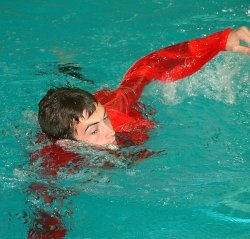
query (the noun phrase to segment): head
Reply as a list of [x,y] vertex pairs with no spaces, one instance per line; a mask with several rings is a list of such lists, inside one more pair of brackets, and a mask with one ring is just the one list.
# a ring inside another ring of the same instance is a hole
[[78,88],[71,88],[61,87],[63,88],[50,89],[40,102],[39,107],[38,119],[42,130],[49,138],[56,139],[67,139],[83,141],[90,144],[96,145],[115,144],[115,134],[105,109],[96,99],[92,94]]

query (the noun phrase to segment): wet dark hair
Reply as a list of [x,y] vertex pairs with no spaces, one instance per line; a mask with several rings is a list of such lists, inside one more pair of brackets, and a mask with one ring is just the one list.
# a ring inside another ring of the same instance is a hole
[[61,88],[50,89],[47,93],[42,99],[39,103],[38,121],[42,130],[49,138],[54,139],[70,139],[75,140],[75,133],[76,133],[74,125],[79,122],[79,118],[83,117],[83,111],[86,110],[89,118],[96,109],[97,99],[93,95],[88,92],[78,88],[61,87]]

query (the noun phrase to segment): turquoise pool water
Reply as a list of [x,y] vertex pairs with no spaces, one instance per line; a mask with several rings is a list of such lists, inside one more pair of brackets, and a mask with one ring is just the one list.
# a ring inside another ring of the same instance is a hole
[[[250,112],[249,93],[250,60],[248,56],[225,52],[221,53],[204,68],[194,75],[174,84],[164,84],[154,83],[147,87],[141,100],[157,112],[153,117],[158,126],[150,133],[151,137],[144,146],[153,150],[165,150],[163,154],[153,156],[139,164],[127,168],[125,164],[113,170],[93,169],[82,169],[77,174],[62,173],[57,181],[51,181],[38,175],[29,164],[29,154],[38,147],[34,144],[38,127],[36,115],[37,111],[37,103],[50,87],[69,85],[80,87],[93,92],[104,87],[112,88],[116,87],[127,69],[135,60],[153,50],[192,38],[202,36],[229,27],[250,26],[250,5],[248,0],[235,1],[231,0],[223,1],[160,0],[144,1],[89,1],[85,0],[57,1],[6,1],[1,2],[0,31],[1,35],[0,84],[1,101],[0,114],[1,119],[0,128],[1,137],[0,150],[0,238],[27,238],[29,229],[33,228],[41,210],[58,219],[67,231],[65,238],[181,238],[232,238],[243,239],[250,238],[250,183],[249,116]],[[33,182],[48,186],[48,194],[56,199],[51,203],[46,203],[28,189]],[[76,66],[84,77],[80,79],[63,73],[59,66],[70,63]],[[85,182],[91,178],[92,182]]]

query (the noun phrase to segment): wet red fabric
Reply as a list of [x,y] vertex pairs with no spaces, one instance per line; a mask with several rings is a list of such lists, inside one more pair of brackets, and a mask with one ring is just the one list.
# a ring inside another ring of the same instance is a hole
[[[106,109],[114,129],[117,135],[122,135],[117,141],[123,146],[125,141],[132,145],[142,145],[148,138],[148,131],[154,127],[154,122],[144,118],[139,106],[138,101],[145,86],[155,80],[166,82],[179,80],[197,71],[220,51],[224,51],[226,46],[227,38],[232,29],[226,29],[204,38],[195,39],[175,45],[164,48],[149,54],[135,62],[126,73],[122,81],[117,89],[111,91],[106,89],[99,91],[94,94],[97,99]],[[45,146],[38,155],[33,155],[31,161],[35,161],[41,154],[43,157],[43,167],[49,169],[48,175],[57,174],[57,166],[68,167],[72,163],[82,160],[81,156],[73,152],[64,150],[52,141],[52,145]],[[52,168],[56,165],[56,168]]]
[[28,239],[47,239],[51,238],[60,239],[65,238],[67,231],[65,227],[60,220],[59,220],[55,217],[45,212],[41,211],[40,213],[39,211],[39,216],[35,219],[33,228],[29,228],[28,233]]
[[227,40],[228,36],[232,29],[226,29],[224,30],[213,34],[204,38],[195,39],[175,45],[164,48],[149,54],[135,62],[132,66],[126,73],[122,81],[117,89],[110,91],[106,89],[99,91],[94,94],[100,103],[104,105],[110,118],[113,127],[115,132],[124,134],[137,145],[143,144],[148,137],[147,131],[154,127],[154,123],[151,121],[144,118],[140,110],[138,110],[137,103],[145,86],[155,80],[166,82],[176,81],[192,74],[199,70],[205,64],[220,52],[225,50]]

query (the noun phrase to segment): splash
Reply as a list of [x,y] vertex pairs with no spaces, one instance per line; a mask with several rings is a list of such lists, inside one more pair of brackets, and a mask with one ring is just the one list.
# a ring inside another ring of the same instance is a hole
[[171,83],[165,83],[163,87],[159,87],[159,84],[152,88],[152,95],[156,94],[160,96],[160,100],[164,103],[169,104],[178,104],[187,98],[196,96],[200,96],[220,102],[227,104],[233,104],[237,103],[237,97],[244,97],[248,88],[242,89],[246,86],[249,75],[248,71],[244,70],[247,64],[247,57],[243,56],[233,53],[223,53],[209,63],[202,69],[193,75],[184,80]]

